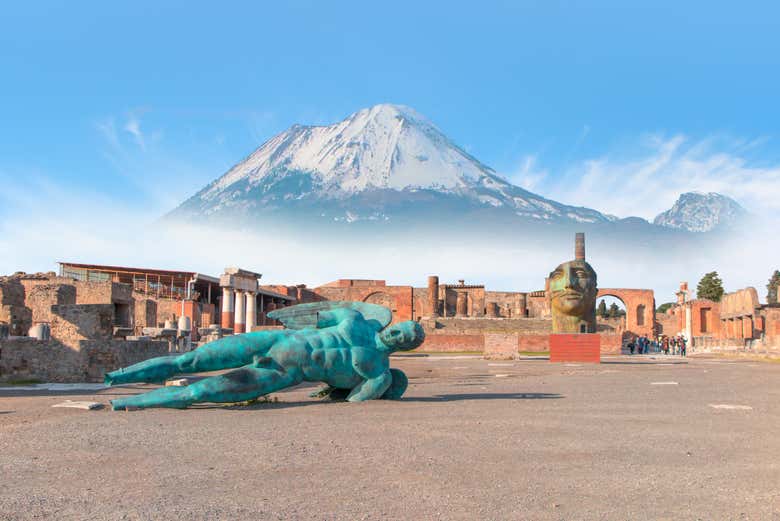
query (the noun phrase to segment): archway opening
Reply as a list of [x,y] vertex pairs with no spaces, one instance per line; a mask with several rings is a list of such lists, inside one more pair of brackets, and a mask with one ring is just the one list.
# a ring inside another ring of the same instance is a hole
[[596,314],[597,322],[597,331],[602,332],[606,332],[621,333],[626,330],[626,305],[620,298],[610,295],[604,295],[597,298]]

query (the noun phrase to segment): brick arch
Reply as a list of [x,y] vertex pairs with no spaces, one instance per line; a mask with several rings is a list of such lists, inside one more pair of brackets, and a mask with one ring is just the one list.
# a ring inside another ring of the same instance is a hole
[[[640,335],[654,336],[655,322],[654,318],[655,310],[654,290],[644,289],[604,288],[599,288],[597,298],[609,296],[614,297],[622,301],[626,309],[626,331],[635,335]],[[637,316],[640,311],[642,314],[642,320]]]
[[380,291],[375,291],[366,296],[363,300],[364,302],[381,305],[386,307],[392,310],[395,308],[395,298],[388,293]]

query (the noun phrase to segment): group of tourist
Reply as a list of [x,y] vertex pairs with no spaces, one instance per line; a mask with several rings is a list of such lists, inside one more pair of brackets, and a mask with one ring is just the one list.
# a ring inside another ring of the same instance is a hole
[[661,353],[668,355],[670,354],[675,355],[686,356],[687,352],[687,341],[684,336],[678,335],[673,337],[669,337],[665,335],[660,335],[656,338],[651,339],[643,335],[629,341],[628,346],[631,355],[635,354]]

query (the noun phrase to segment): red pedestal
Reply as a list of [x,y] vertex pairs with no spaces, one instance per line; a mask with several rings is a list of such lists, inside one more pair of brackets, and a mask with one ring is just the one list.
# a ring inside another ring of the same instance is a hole
[[550,362],[573,362],[600,363],[600,336],[597,334],[550,334],[549,341]]

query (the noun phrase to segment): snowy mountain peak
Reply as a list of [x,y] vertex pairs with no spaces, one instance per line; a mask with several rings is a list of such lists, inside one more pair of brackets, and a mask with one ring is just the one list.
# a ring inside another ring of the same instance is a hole
[[359,111],[330,126],[310,126],[296,125],[269,140],[224,175],[209,185],[174,212],[204,215],[232,212],[259,214],[265,209],[290,209],[298,200],[300,211],[318,210],[319,215],[338,220],[391,219],[393,211],[408,213],[416,200],[426,200],[429,206],[434,198],[442,208],[444,198],[450,209],[470,210],[497,209],[519,217],[552,221],[585,222],[605,222],[613,220],[594,210],[566,206],[528,192],[508,182],[455,144],[428,120],[413,109],[402,105],[380,104]]
[[718,228],[729,227],[738,223],[747,213],[737,202],[730,198],[721,194],[715,193],[688,192],[681,194],[671,209],[660,214],[654,219],[653,223],[661,226],[685,230],[693,232],[707,232]]
[[358,112],[333,125],[321,127],[297,125],[266,142],[243,162],[237,165],[211,187],[210,193],[216,193],[241,179],[247,179],[251,185],[258,183],[274,169],[281,166],[289,170],[315,173],[330,194],[349,193],[372,188],[387,188],[399,190],[407,188],[429,188],[452,189],[477,180],[489,170],[450,142],[438,129],[411,108],[399,105],[381,104]]

